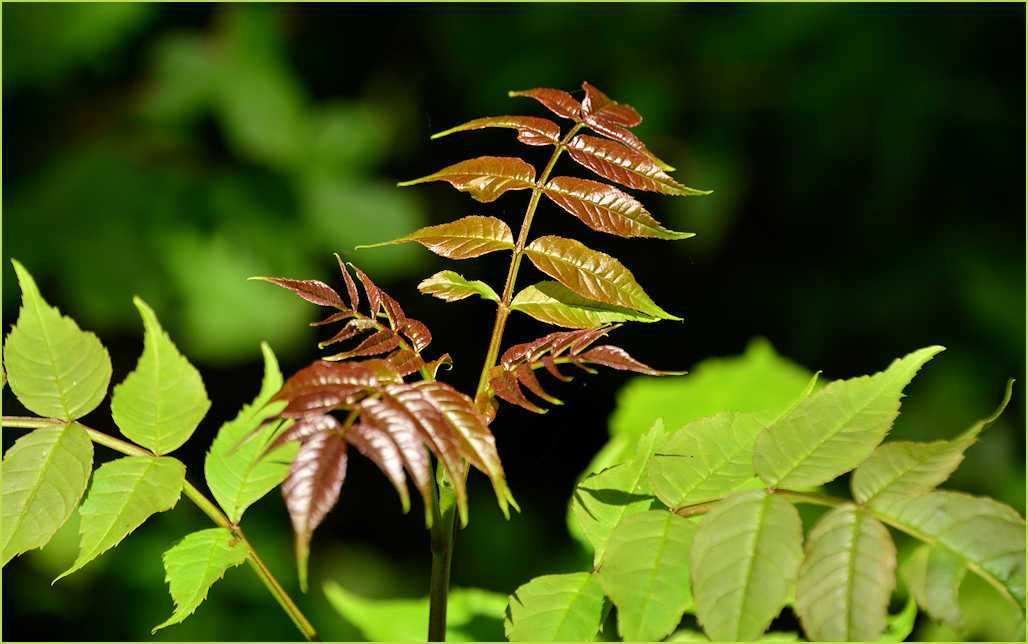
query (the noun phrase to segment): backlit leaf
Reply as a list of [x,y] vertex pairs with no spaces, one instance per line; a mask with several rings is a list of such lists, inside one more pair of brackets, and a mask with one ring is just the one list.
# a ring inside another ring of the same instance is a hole
[[641,152],[628,147],[620,142],[584,135],[578,135],[567,145],[568,152],[574,160],[601,176],[630,188],[652,191],[675,196],[699,196],[711,194],[711,191],[699,190],[682,185],[665,172],[656,162]]
[[567,92],[562,90],[546,88],[535,88],[527,90],[507,92],[510,97],[526,97],[535,99],[556,115],[566,118],[577,120],[581,112],[582,105]]
[[172,457],[128,456],[105,463],[96,470],[88,493],[80,509],[80,551],[73,565],[56,579],[62,578],[74,572],[119,543],[153,514],[171,509],[178,502],[185,479],[185,465]]
[[404,471],[404,460],[395,441],[385,432],[377,427],[363,423],[359,423],[348,428],[344,434],[347,442],[356,447],[361,454],[376,464],[394,487],[400,497],[403,513],[409,511],[410,501]]
[[206,598],[209,590],[231,568],[239,565],[247,559],[247,552],[243,543],[226,528],[217,527],[191,533],[162,555],[167,581],[175,607],[173,614],[165,621],[152,629],[152,633],[168,626],[182,622],[195,611]]
[[25,407],[40,416],[72,420],[82,417],[97,407],[106,395],[111,376],[111,364],[108,352],[93,333],[81,330],[77,324],[43,299],[33,278],[20,262],[11,259],[22,293],[22,302],[17,321],[4,343],[4,364],[11,389]]
[[357,248],[371,248],[409,242],[418,242],[436,254],[453,259],[465,259],[477,257],[495,251],[514,249],[514,240],[510,229],[506,223],[494,217],[471,215],[448,223],[422,228],[404,237],[395,240],[374,244],[361,246]]
[[356,362],[330,362],[323,360],[317,361],[295,373],[274,396],[275,401],[285,401],[289,404],[280,412],[285,416],[299,418],[309,414],[327,412],[344,403],[352,403],[369,390],[382,384],[400,382],[401,378],[395,366],[383,359],[373,359]]
[[282,492],[293,525],[295,542],[295,553],[301,590],[306,592],[309,551],[312,534],[338,500],[345,477],[347,465],[347,443],[339,432],[327,431],[315,435],[301,445],[292,463],[288,476],[282,483]]
[[592,328],[625,321],[654,322],[659,319],[633,310],[585,298],[572,291],[559,282],[553,281],[543,281],[527,287],[516,294],[511,303],[511,308],[543,322],[567,328]]
[[933,346],[916,351],[901,359],[895,360],[886,370],[874,375],[833,382],[805,399],[761,433],[757,440],[754,456],[754,465],[759,476],[768,486],[783,488],[821,485],[854,468],[868,457],[887,434],[898,414],[903,390],[922,366],[944,348]]
[[530,189],[534,187],[535,175],[534,167],[519,158],[485,156],[463,161],[427,176],[397,184],[402,187],[433,181],[446,181],[462,192],[467,192],[476,200],[482,202],[492,202],[509,190]]
[[536,267],[582,297],[638,311],[656,318],[675,320],[682,319],[668,313],[654,303],[637,282],[631,272],[612,256],[590,249],[579,241],[555,236],[543,236],[533,241],[524,251]]
[[158,454],[166,454],[178,448],[188,440],[210,407],[203,381],[198,371],[180,352],[160,325],[155,313],[144,301],[136,297],[134,303],[142,317],[144,325],[144,348],[136,367],[113,391],[111,410],[114,421],[126,437]]
[[484,299],[499,302],[499,297],[493,289],[485,282],[478,280],[468,280],[454,271],[446,270],[437,273],[419,283],[417,288],[420,292],[434,296],[445,301],[455,301],[476,295]]
[[812,641],[876,641],[885,630],[889,599],[895,584],[896,551],[887,529],[866,510],[848,504],[833,509],[821,517],[810,533],[797,584],[795,608],[807,637]]
[[432,135],[432,140],[454,133],[491,127],[496,127],[516,129],[518,140],[525,144],[538,146],[558,144],[560,137],[560,126],[547,119],[528,116],[496,116],[479,118]]
[[790,503],[763,490],[735,493],[719,503],[701,522],[694,539],[691,554],[692,583],[697,616],[706,634],[714,641],[757,640],[791,597],[803,554],[803,532],[799,514]]
[[693,233],[676,232],[665,228],[632,196],[610,185],[590,180],[562,176],[551,179],[542,192],[556,204],[580,220],[592,229],[625,237],[646,237],[672,240],[693,237]]
[[2,565],[23,552],[46,545],[73,512],[86,488],[92,468],[93,450],[89,436],[81,425],[73,423],[66,425],[56,425],[35,430],[17,439],[3,456],[0,531],[2,538]]
[[908,559],[900,568],[900,573],[907,587],[917,603],[934,619],[942,622],[958,631],[963,627],[959,596],[959,589],[965,575],[967,568],[962,558],[944,548],[923,544],[914,550]]
[[263,276],[256,276],[248,279],[263,281],[276,285],[291,291],[303,299],[316,305],[344,309],[348,308],[333,288],[318,280],[301,280],[286,278]]
[[624,641],[659,641],[675,629],[692,600],[689,577],[690,552],[696,528],[692,522],[665,510],[654,510],[628,516],[612,533],[597,574],[605,591],[617,608],[618,630]]
[[509,597],[504,625],[507,641],[593,641],[600,629],[603,614],[604,600],[603,589],[593,574],[584,572],[536,577],[520,587]]
[[367,337],[351,350],[344,351],[324,357],[323,361],[342,361],[357,357],[373,356],[388,353],[400,346],[401,338],[391,329],[384,328]]

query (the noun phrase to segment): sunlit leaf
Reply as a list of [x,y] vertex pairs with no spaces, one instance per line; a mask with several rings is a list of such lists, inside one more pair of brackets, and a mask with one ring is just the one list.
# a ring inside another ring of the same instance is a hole
[[382,329],[362,340],[357,346],[350,350],[344,351],[324,357],[324,361],[340,361],[358,357],[374,356],[388,353],[400,346],[401,338],[391,329]]
[[231,568],[239,565],[247,559],[247,551],[241,540],[225,528],[218,527],[192,532],[162,555],[167,581],[176,609],[168,619],[152,629],[152,633],[164,628],[181,622],[193,613],[206,598],[209,590]]
[[638,311],[656,318],[675,320],[682,319],[668,313],[654,303],[637,282],[631,272],[612,256],[590,249],[579,241],[555,236],[543,236],[533,241],[524,251],[536,267],[582,297]]
[[627,371],[654,376],[661,376],[684,375],[686,371],[665,371],[655,369],[635,359],[622,348],[610,345],[602,345],[590,349],[580,355],[579,362],[586,364],[598,365],[622,371]]
[[507,641],[593,641],[600,629],[604,604],[604,593],[594,574],[580,572],[537,577],[519,587],[509,598],[504,626]]
[[348,308],[343,302],[338,293],[328,285],[318,280],[300,280],[287,278],[263,276],[256,276],[248,279],[263,281],[276,285],[291,291],[303,299],[316,305],[344,309]]
[[377,427],[359,422],[347,429],[344,435],[347,441],[352,445],[357,448],[360,453],[377,465],[396,490],[400,498],[403,512],[409,511],[410,501],[404,471],[404,459],[396,443],[386,432]]
[[515,295],[511,303],[511,309],[519,311],[543,322],[568,328],[592,328],[625,321],[654,322],[659,319],[633,310],[585,298],[572,291],[559,282],[553,281],[544,281],[524,288]]
[[3,456],[0,531],[2,538],[2,565],[23,552],[46,545],[75,509],[87,485],[92,468],[93,450],[89,436],[81,425],[73,423],[66,425],[56,425],[35,430],[17,439]]
[[605,592],[617,607],[618,631],[624,641],[659,641],[675,629],[692,600],[689,577],[690,552],[696,528],[692,522],[665,510],[654,510],[629,516],[613,531],[597,573]]
[[144,321],[144,348],[136,367],[112,392],[111,411],[115,423],[126,437],[158,454],[166,454],[178,448],[188,440],[210,407],[203,381],[198,371],[180,352],[160,325],[155,313],[144,301],[137,297],[133,300]]
[[96,408],[105,397],[111,376],[111,364],[108,352],[93,333],[82,331],[72,319],[64,316],[43,299],[33,278],[19,261],[11,259],[22,293],[22,302],[17,321],[4,343],[4,364],[11,389],[25,407],[40,416],[72,420],[79,418]]
[[900,574],[911,594],[919,605],[935,620],[940,621],[957,630],[963,628],[963,621],[959,599],[959,589],[967,570],[965,563],[962,558],[944,548],[923,544],[915,549],[908,559],[900,568]]
[[350,304],[350,309],[354,311],[358,309],[360,302],[359,294],[355,283],[353,279],[350,275],[341,256],[337,252],[335,255],[339,269],[345,283]]
[[446,270],[437,273],[419,283],[418,290],[423,293],[431,295],[446,301],[455,301],[476,295],[488,300],[499,302],[499,297],[493,289],[485,282],[478,280],[469,280],[454,271]]
[[448,223],[422,228],[402,238],[381,243],[360,246],[357,248],[372,248],[409,242],[417,242],[439,255],[453,259],[465,259],[477,257],[495,251],[514,249],[514,240],[510,229],[506,223],[494,217],[471,215]]
[[467,192],[476,200],[482,202],[492,202],[509,190],[530,189],[534,187],[535,175],[534,167],[519,158],[485,156],[463,161],[445,168],[431,175],[399,183],[399,187],[434,181],[446,181],[462,192]]
[[154,514],[171,509],[178,502],[185,479],[185,465],[172,457],[127,456],[106,463],[95,471],[92,483],[80,510],[80,551],[73,565],[56,579],[62,578],[76,571],[117,544]]
[[917,616],[917,603],[911,595],[903,608],[899,613],[888,615],[886,621],[886,629],[879,639],[880,642],[901,642],[906,641],[913,631]]
[[887,434],[899,412],[902,391],[922,366],[944,348],[933,346],[916,351],[901,359],[895,360],[886,370],[874,375],[833,382],[802,401],[758,436],[754,456],[754,465],[760,478],[770,486],[783,488],[821,485],[854,468],[868,457]]
[[812,641],[876,641],[885,630],[889,599],[895,584],[896,551],[887,528],[864,509],[848,504],[831,510],[821,518],[810,532],[797,584],[795,608],[807,637]]
[[714,641],[757,640],[791,597],[803,554],[803,532],[799,514],[790,503],[763,490],[735,493],[719,503],[701,522],[694,539],[691,554],[692,583],[697,616],[706,634]]
[[676,232],[665,228],[632,196],[610,185],[590,180],[562,176],[551,179],[542,191],[549,199],[593,229],[625,237],[646,237],[672,240],[693,237],[693,233]]
[[535,88],[533,89],[507,92],[510,97],[526,97],[535,99],[556,115],[566,118],[577,120],[581,112],[582,105],[567,92],[562,90],[546,88]]
[[582,87],[585,93],[585,97],[582,101],[582,111],[585,116],[592,116],[625,127],[634,127],[642,123],[642,118],[632,106],[625,104],[621,104],[611,99],[596,87],[587,82],[583,82]]
[[491,127],[495,127],[517,129],[517,139],[525,144],[539,146],[557,144],[560,139],[560,126],[547,119],[528,116],[495,116],[476,119],[432,135],[432,139],[440,138],[454,133]]
[[658,192],[675,196],[699,196],[711,194],[711,191],[694,189],[683,185],[676,181],[669,175],[653,160],[641,152],[628,147],[620,142],[584,135],[577,135],[568,145],[567,149],[572,158],[585,167],[605,178],[631,188]]
[[327,412],[344,403],[355,401],[370,389],[386,383],[396,383],[402,380],[395,366],[383,359],[372,359],[356,362],[337,362],[317,361],[295,373],[275,395],[275,401],[285,401],[289,404],[280,412],[285,416],[299,418],[309,414]]

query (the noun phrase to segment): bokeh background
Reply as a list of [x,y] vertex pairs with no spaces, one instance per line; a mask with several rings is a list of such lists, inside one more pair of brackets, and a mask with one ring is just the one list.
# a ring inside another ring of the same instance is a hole
[[[485,131],[429,143],[431,133],[479,115],[544,112],[532,101],[507,98],[507,90],[549,85],[575,91],[583,78],[640,110],[646,121],[636,130],[688,185],[717,191],[704,199],[642,198],[660,220],[698,237],[676,243],[605,238],[550,205],[541,210],[536,231],[567,234],[619,256],[659,303],[686,321],[618,330],[620,343],[659,368],[684,368],[710,356],[738,354],[753,336],[766,336],[781,354],[832,379],[874,371],[913,348],[938,343],[949,347],[912,385],[894,436],[925,439],[952,435],[996,405],[1006,377],[1018,378],[1013,405],[968,457],[951,485],[1025,509],[1024,389],[1025,323],[1023,6],[620,5],[426,6],[46,4],[3,7],[3,322],[6,331],[17,316],[18,291],[8,259],[16,256],[35,274],[49,300],[99,334],[111,351],[117,383],[134,366],[142,341],[132,295],[143,295],[204,377],[214,407],[182,455],[195,477],[214,432],[258,388],[260,339],[270,341],[288,373],[316,358],[315,308],[246,276],[271,273],[336,281],[333,250],[358,263],[434,331],[434,348],[456,358],[449,382],[472,389],[486,344],[493,309],[484,302],[443,303],[417,294],[417,281],[443,267],[501,284],[505,260],[489,257],[457,267],[414,245],[362,251],[352,248],[476,212],[518,221],[524,202],[516,192],[485,206],[440,184],[400,190],[393,183],[481,154],[521,154],[535,163],[547,152],[519,147],[508,131]],[[505,594],[537,574],[574,570],[588,559],[568,536],[563,514],[575,479],[603,443],[623,376],[609,373],[561,388],[566,405],[541,418],[506,408],[494,426],[512,487],[524,511],[505,524],[484,481],[473,478],[472,522],[459,536],[453,582]],[[4,572],[3,632],[8,640],[139,639],[171,611],[158,555],[188,531],[207,526],[201,513],[184,502],[134,533],[117,549],[52,588],[49,581],[75,557],[74,520],[47,549],[14,560]],[[314,538],[311,593],[300,601],[327,639],[357,639],[362,632],[336,615],[320,589],[326,579],[370,598],[426,595],[429,555],[419,510],[403,516],[391,489],[368,462],[354,458],[340,504]],[[192,619],[155,636],[162,640],[293,639],[296,633],[248,569],[230,572]],[[271,494],[247,513],[248,532],[287,586],[296,589],[287,518],[279,494]],[[984,615],[966,636],[1001,640],[982,597]],[[520,341],[544,333],[533,321],[517,319],[506,337]],[[921,620],[914,636],[952,638]],[[90,424],[113,430],[109,418],[96,413]],[[4,413],[20,411],[5,389]]]

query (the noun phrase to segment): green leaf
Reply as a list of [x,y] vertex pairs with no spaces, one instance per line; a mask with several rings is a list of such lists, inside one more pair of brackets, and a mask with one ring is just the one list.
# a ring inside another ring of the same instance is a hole
[[7,337],[4,346],[4,360],[11,389],[26,408],[41,416],[72,420],[82,417],[97,407],[105,396],[111,377],[111,364],[108,352],[93,333],[82,331],[72,319],[64,316],[43,299],[33,278],[20,262],[12,259],[22,293],[22,304],[17,322]]
[[629,321],[646,322],[654,322],[660,319],[633,310],[585,298],[575,293],[557,281],[543,281],[527,287],[516,294],[511,303],[511,309],[519,311],[543,322],[567,328],[594,328],[609,324]]
[[604,592],[595,576],[586,572],[540,576],[519,587],[509,598],[504,623],[507,641],[593,641],[601,627],[604,604]]
[[675,629],[692,600],[689,583],[689,563],[690,551],[696,529],[694,523],[665,510],[655,510],[628,516],[613,532],[597,572],[604,590],[617,607],[618,631],[625,641],[660,641]]
[[282,428],[276,423],[262,424],[281,410],[286,402],[267,403],[281,387],[283,381],[275,355],[266,343],[261,344],[264,361],[264,375],[260,392],[251,404],[243,407],[236,418],[221,427],[205,458],[205,477],[215,499],[233,522],[238,522],[247,508],[281,483],[287,477],[290,465],[298,450],[298,444],[294,441],[286,442],[270,451],[266,449]]
[[960,557],[944,548],[923,544],[916,548],[904,564],[900,568],[900,574],[914,599],[931,617],[958,631],[964,626],[959,600],[959,590],[967,570],[965,563]]
[[913,631],[917,615],[917,603],[911,595],[908,600],[903,609],[897,614],[891,614],[887,616],[885,631],[879,639],[882,642],[901,642],[906,640]]
[[921,349],[893,362],[887,370],[874,375],[833,382],[807,398],[766,429],[757,439],[754,456],[754,465],[759,476],[770,487],[783,488],[813,486],[825,483],[852,469],[868,458],[890,429],[899,412],[902,391],[924,363],[944,348],[935,346]]
[[701,522],[694,539],[691,557],[692,582],[697,616],[705,632],[712,640],[733,641],[758,639],[792,595],[803,552],[803,532],[799,514],[790,503],[763,490],[736,493],[718,504]]
[[928,443],[897,441],[878,446],[870,457],[855,470],[851,479],[852,493],[858,502],[873,506],[889,496],[915,496],[931,490],[946,480],[959,465],[963,458],[964,451],[974,443],[978,435],[1001,415],[1010,399],[1013,380],[1007,383],[1004,397],[997,409],[989,416],[975,423],[959,437],[952,441],[939,441]]
[[601,562],[612,532],[629,516],[648,510],[654,502],[645,473],[645,467],[657,443],[665,434],[663,423],[658,421],[640,442],[636,458],[626,463],[619,464],[587,477],[576,486],[571,502],[569,523],[594,550],[594,563]]
[[74,423],[67,425],[56,425],[35,430],[19,438],[3,456],[0,533],[2,537],[2,565],[23,552],[46,545],[75,509],[87,485],[92,467],[93,449],[88,435],[81,425]]
[[1015,510],[992,499],[947,491],[935,491],[916,497],[890,497],[875,505],[873,512],[882,520],[936,547],[942,548],[963,560],[967,567],[995,587],[1004,597],[1017,605],[1023,614],[1025,609],[1025,521]]
[[877,519],[864,509],[848,504],[833,509],[824,515],[811,530],[797,584],[795,608],[807,637],[812,641],[862,641],[877,640],[886,629],[889,599],[895,584],[896,550],[888,531]]
[[247,550],[241,541],[229,529],[217,527],[191,533],[163,554],[163,560],[171,595],[175,604],[175,609],[171,617],[152,629],[152,634],[168,626],[182,622],[205,600],[212,585],[223,577],[227,570],[244,562],[247,557]]
[[500,298],[488,284],[479,280],[468,280],[454,271],[445,270],[436,273],[418,284],[418,290],[423,293],[432,295],[445,301],[457,301],[475,295],[487,300],[498,302]]
[[56,581],[78,570],[101,554],[117,545],[129,534],[145,522],[153,514],[171,509],[178,502],[185,479],[185,465],[172,457],[129,456],[107,462],[96,470],[92,484],[80,510],[80,553],[70,568],[57,577]]
[[142,317],[144,325],[144,349],[136,368],[123,382],[114,388],[111,405],[113,419],[126,437],[158,454],[166,454],[181,446],[192,434],[211,406],[200,374],[178,350],[161,326],[153,310],[141,299],[137,297],[133,300]]
[[[355,626],[368,641],[424,641],[428,625],[428,597],[413,599],[373,599],[359,596],[345,589],[337,583],[329,581],[324,584],[324,592],[330,603],[343,618]],[[452,642],[489,641],[503,641],[502,620],[507,601],[505,596],[485,590],[453,588],[449,591],[448,602],[446,640]]]

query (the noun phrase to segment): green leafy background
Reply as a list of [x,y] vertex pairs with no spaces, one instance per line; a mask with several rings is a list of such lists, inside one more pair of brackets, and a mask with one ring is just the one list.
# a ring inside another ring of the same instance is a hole
[[[4,160],[3,318],[6,331],[17,316],[18,288],[8,257],[21,259],[47,299],[108,346],[117,384],[133,369],[143,345],[132,295],[146,299],[184,355],[200,369],[213,407],[187,445],[176,451],[197,482],[212,436],[252,395],[260,370],[260,340],[269,341],[287,374],[315,357],[314,308],[245,277],[259,273],[335,279],[331,251],[357,263],[435,332],[435,348],[456,358],[447,380],[470,389],[485,347],[491,304],[474,299],[446,306],[416,293],[417,281],[445,267],[494,284],[502,281],[502,258],[448,266],[414,244],[353,252],[354,245],[385,240],[466,214],[493,214],[514,223],[523,202],[506,196],[486,212],[441,185],[400,191],[392,184],[469,156],[518,153],[538,162],[538,150],[519,148],[507,132],[466,134],[429,144],[427,135],[478,115],[539,112],[530,102],[507,99],[505,91],[545,84],[572,90],[585,78],[646,117],[638,132],[691,185],[717,190],[711,197],[676,201],[643,195],[643,202],[671,228],[697,232],[697,238],[671,243],[604,239],[554,207],[540,208],[538,233],[573,235],[622,259],[656,300],[686,321],[619,330],[617,340],[659,368],[691,368],[691,376],[660,382],[606,375],[561,387],[566,404],[541,420],[509,407],[494,425],[512,489],[525,511],[506,523],[482,480],[471,485],[471,523],[458,537],[454,584],[505,595],[537,575],[587,570],[593,555],[566,532],[567,501],[579,475],[632,450],[661,408],[669,431],[716,410],[748,411],[789,404],[818,368],[827,380],[872,372],[919,346],[948,347],[911,385],[893,439],[928,440],[953,436],[995,406],[1007,376],[1019,379],[1010,408],[971,450],[947,486],[994,497],[1024,512],[1024,272],[1022,167],[1023,11],[1020,7],[972,7],[662,6],[327,7],[101,5],[7,6],[3,20]],[[172,613],[159,554],[208,522],[191,504],[182,503],[156,515],[114,550],[50,588],[78,553],[77,511],[47,547],[16,559],[4,571],[20,588],[4,600],[7,639],[138,639]],[[312,545],[311,592],[299,601],[328,640],[375,637],[375,626],[340,618],[322,584],[337,583],[336,608],[361,604],[339,597],[417,599],[427,590],[428,544],[419,513],[400,515],[392,491],[370,464],[354,458],[341,501]],[[164,640],[293,639],[294,632],[248,568],[231,569],[192,618],[154,635]],[[918,616],[914,638],[1021,638],[986,584],[970,574],[960,590],[967,629],[960,634]],[[297,590],[288,522],[279,496],[271,493],[247,512],[247,533],[289,589]],[[504,629],[492,595],[468,593],[459,638],[500,639]],[[697,362],[745,353],[757,361],[758,400],[732,399],[747,376],[728,361]],[[510,325],[511,339],[530,339],[542,330],[526,318]],[[402,634],[411,605],[399,604],[389,622]],[[783,367],[768,344],[746,344],[761,335],[798,366]],[[113,432],[109,415],[94,413],[83,422]],[[901,566],[915,544],[897,539]],[[4,413],[24,412],[5,390]],[[98,447],[97,463],[113,458]]]

